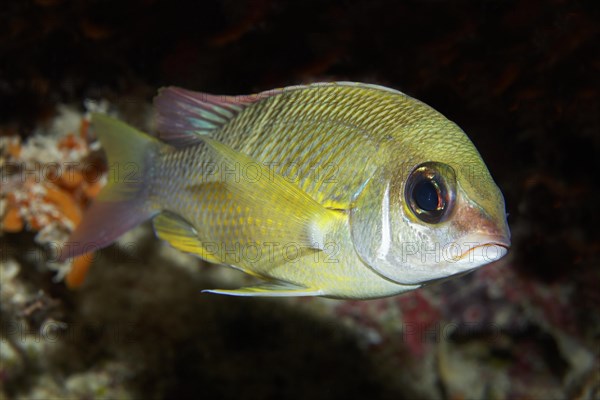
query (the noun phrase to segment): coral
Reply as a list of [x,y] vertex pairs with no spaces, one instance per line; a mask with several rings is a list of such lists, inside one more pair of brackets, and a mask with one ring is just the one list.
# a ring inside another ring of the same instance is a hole
[[130,392],[124,387],[120,377],[128,376],[128,371],[124,370],[125,366],[119,363],[109,363],[96,366],[91,370],[71,375],[63,381],[55,380],[48,376],[43,376],[36,382],[32,386],[22,397],[34,400],[61,399],[71,399],[126,400],[134,398]]
[[[411,386],[415,394],[425,398],[563,398],[572,393],[582,393],[580,399],[593,398],[589,393],[598,393],[600,387],[594,379],[600,366],[597,349],[597,324],[583,325],[572,309],[576,282],[544,282],[520,278],[513,260],[509,258],[465,276],[400,296],[367,302],[349,301],[295,300],[300,307],[307,308],[311,313],[332,317],[352,331],[358,340],[387,371],[404,371],[400,374],[390,373],[390,379],[397,379],[399,387]],[[412,387],[414,382],[421,382],[419,386]]]
[[[24,281],[21,277],[22,273],[21,268],[15,260],[3,258],[0,262],[0,316],[2,316],[0,324],[0,384],[0,388],[8,388],[15,382],[28,382],[34,371],[45,368],[45,358],[56,346],[56,340],[46,340],[60,330],[64,325],[54,319],[53,306],[53,301],[38,291],[36,287]],[[0,394],[6,394],[3,389]]]
[[[0,137],[0,165],[2,176],[2,186],[0,190],[0,196],[2,203],[0,231],[11,233],[17,233],[24,230],[36,232],[35,241],[49,250],[60,251],[61,245],[81,220],[83,210],[105,183],[105,164],[92,161],[93,152],[99,148],[98,143],[93,140],[89,132],[89,117],[78,113],[66,107],[62,107],[61,114],[47,132],[39,132],[22,144],[18,136]],[[77,257],[72,263],[60,263],[48,264],[59,272],[57,279],[62,279],[66,274],[68,286],[77,287],[82,283],[91,260],[89,256]],[[77,123],[77,134],[71,132]]]
[[[68,235],[80,222],[83,210],[104,184],[105,165],[98,161],[97,151],[99,147],[88,131],[90,117],[70,107],[59,107],[60,113],[51,126],[35,133],[24,143],[15,135],[0,137],[0,171],[2,179],[0,190],[0,236],[2,240],[0,266],[0,312],[2,319],[0,338],[0,379],[10,389],[20,382],[29,384],[33,389],[28,398],[55,398],[46,389],[36,392],[35,372],[46,368],[46,356],[54,352],[60,336],[67,326],[62,320],[64,316],[64,305],[50,294],[55,288],[44,288],[44,276],[52,276],[53,283],[65,279],[67,286],[74,288],[82,284],[93,257],[86,255],[64,263],[54,261]],[[63,398],[73,388],[61,388]],[[101,111],[104,105],[100,104],[95,107]]]

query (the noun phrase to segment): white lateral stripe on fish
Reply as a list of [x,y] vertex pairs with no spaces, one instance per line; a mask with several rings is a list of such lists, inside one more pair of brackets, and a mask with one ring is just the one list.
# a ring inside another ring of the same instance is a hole
[[511,243],[502,196],[478,153],[462,130],[430,107],[396,90],[368,84],[337,82],[284,88],[247,96],[216,96],[175,88],[163,88],[155,100],[156,125],[160,141],[106,115],[93,115],[93,124],[111,165],[134,163],[140,168],[135,180],[125,181],[112,176],[69,240],[84,249],[87,242],[103,248],[136,225],[152,217],[157,236],[181,250],[211,262],[232,266],[266,281],[254,287],[207,292],[246,296],[323,296],[337,298],[369,299],[402,293],[431,282],[466,272],[502,257]]

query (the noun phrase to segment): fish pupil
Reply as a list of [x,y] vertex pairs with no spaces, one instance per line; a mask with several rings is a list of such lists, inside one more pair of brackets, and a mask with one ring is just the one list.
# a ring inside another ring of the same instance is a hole
[[404,192],[404,198],[410,210],[415,217],[424,222],[430,224],[437,224],[446,220],[451,214],[455,200],[456,192],[456,176],[454,170],[448,165],[437,162],[427,162],[417,166],[408,177]]
[[439,193],[437,188],[433,182],[429,180],[423,180],[415,185],[413,194],[415,203],[421,210],[426,211],[434,211],[438,209],[439,205]]

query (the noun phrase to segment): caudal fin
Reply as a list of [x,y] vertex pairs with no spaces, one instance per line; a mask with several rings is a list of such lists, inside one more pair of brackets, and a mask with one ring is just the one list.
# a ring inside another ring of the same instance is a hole
[[108,246],[124,233],[160,212],[150,204],[148,196],[150,188],[152,166],[156,163],[157,154],[161,144],[158,140],[118,120],[102,114],[93,114],[92,121],[96,134],[107,154],[108,162],[108,181],[84,215],[82,221],[65,244],[59,258],[60,261]]

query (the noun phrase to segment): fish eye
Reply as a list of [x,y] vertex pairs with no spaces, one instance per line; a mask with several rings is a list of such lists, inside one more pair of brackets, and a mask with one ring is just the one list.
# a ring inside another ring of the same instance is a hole
[[405,200],[413,214],[422,221],[431,224],[436,224],[444,221],[451,214],[455,196],[455,174],[453,169],[448,165],[435,162],[429,162],[418,165],[411,173],[407,181],[405,192]]

